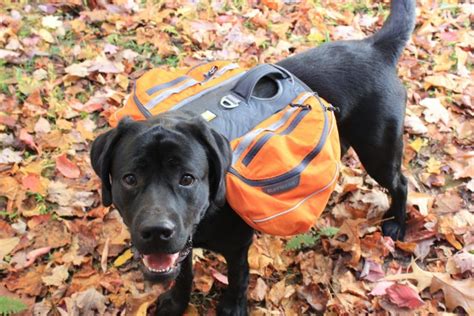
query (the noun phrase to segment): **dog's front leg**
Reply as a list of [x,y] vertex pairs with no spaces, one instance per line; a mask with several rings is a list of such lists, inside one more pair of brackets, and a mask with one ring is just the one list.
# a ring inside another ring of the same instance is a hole
[[228,277],[229,285],[219,303],[217,313],[219,316],[224,315],[230,315],[239,316],[248,314],[247,305],[247,290],[249,279],[248,250],[250,245],[250,243],[240,249],[223,253],[227,263],[228,269]]
[[192,250],[181,264],[181,269],[180,273],[176,279],[173,287],[159,297],[157,305],[156,315],[163,316],[181,316],[185,311],[189,303],[192,286],[193,273],[192,272]]

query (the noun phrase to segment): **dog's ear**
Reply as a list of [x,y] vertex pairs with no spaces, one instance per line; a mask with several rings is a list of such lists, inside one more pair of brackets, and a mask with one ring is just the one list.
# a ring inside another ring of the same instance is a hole
[[112,203],[112,197],[110,177],[110,171],[115,147],[119,140],[123,135],[126,130],[130,120],[129,118],[123,118],[120,122],[118,126],[100,135],[93,141],[90,156],[91,162],[94,172],[100,177],[102,184],[102,202],[104,206],[110,206]]
[[223,206],[226,199],[226,187],[225,176],[231,164],[231,150],[229,142],[225,137],[211,128],[206,121],[199,116],[191,119],[191,124],[193,127],[193,133],[200,143],[204,145],[208,157],[209,165],[210,198],[210,201],[214,203],[217,206]]

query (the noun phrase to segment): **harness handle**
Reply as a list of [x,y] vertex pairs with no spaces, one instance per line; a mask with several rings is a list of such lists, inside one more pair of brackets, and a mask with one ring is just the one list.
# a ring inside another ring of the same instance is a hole
[[285,69],[279,66],[271,64],[262,64],[249,71],[241,77],[235,86],[231,91],[234,95],[238,97],[243,101],[247,103],[252,95],[255,87],[260,80],[264,77],[268,76],[273,77],[279,79],[285,79],[290,78],[294,82],[291,74]]

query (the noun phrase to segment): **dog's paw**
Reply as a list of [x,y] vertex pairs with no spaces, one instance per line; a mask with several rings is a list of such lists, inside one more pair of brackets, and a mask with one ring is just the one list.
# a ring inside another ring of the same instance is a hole
[[185,311],[187,307],[187,304],[175,301],[171,296],[165,293],[158,299],[155,316],[182,316]]
[[406,223],[401,224],[397,221],[393,219],[391,220],[387,220],[383,222],[382,227],[382,231],[384,236],[388,236],[392,238],[394,241],[399,240],[403,240],[405,236]]
[[247,300],[245,297],[244,299],[238,300],[233,300],[225,299],[220,302],[217,309],[217,315],[220,316],[225,316],[229,315],[234,316],[247,316],[248,314]]

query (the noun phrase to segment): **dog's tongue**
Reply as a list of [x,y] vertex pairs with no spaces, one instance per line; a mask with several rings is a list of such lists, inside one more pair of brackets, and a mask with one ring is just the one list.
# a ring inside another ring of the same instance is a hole
[[174,265],[176,261],[179,256],[179,252],[172,254],[158,253],[146,255],[143,255],[143,262],[144,260],[146,266],[155,270],[164,270],[174,266]]

